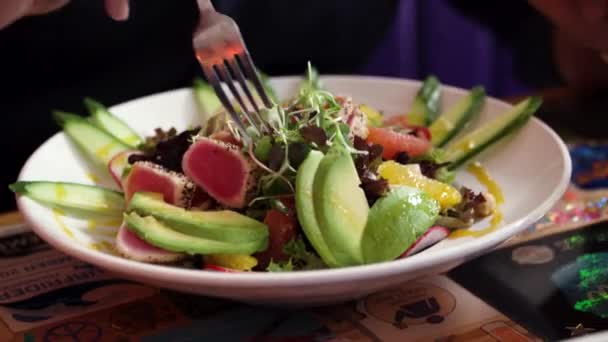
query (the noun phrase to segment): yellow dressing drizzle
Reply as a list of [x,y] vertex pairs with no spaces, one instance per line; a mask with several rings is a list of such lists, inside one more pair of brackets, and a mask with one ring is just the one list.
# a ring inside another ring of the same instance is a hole
[[437,136],[438,133],[443,133],[453,129],[454,128],[454,124],[441,115],[429,128],[431,131],[431,135],[432,137],[434,132]]
[[[56,184],[55,187],[55,193],[57,200],[57,201],[61,201],[65,199],[66,195],[67,195],[66,192],[64,185],[60,184]],[[56,210],[60,211],[59,209]]]
[[62,210],[58,209],[53,209],[53,215],[56,222],[68,237],[75,239],[75,235],[74,234],[65,224],[61,218],[61,217],[64,213]]
[[136,145],[140,140],[140,138],[138,136],[134,135],[130,135],[128,136],[123,138],[123,139],[127,144],[132,145]]
[[103,159],[107,158],[108,156],[111,151],[115,146],[114,142],[111,142],[99,148],[95,153],[97,156]]
[[467,170],[477,179],[479,183],[485,186],[490,194],[493,195],[496,201],[496,208],[488,226],[480,230],[460,229],[453,232],[448,238],[453,239],[464,237],[478,237],[483,236],[496,230],[501,222],[503,217],[499,206],[504,203],[504,196],[500,187],[491,177],[483,166],[478,161],[470,165]]
[[89,220],[88,222],[87,220],[87,230],[91,233],[96,233],[97,229],[97,222],[93,220]]
[[475,142],[471,140],[464,140],[466,141],[462,141],[462,143],[457,145],[456,148],[460,150],[461,152],[466,153],[470,152],[471,151],[477,147],[475,146],[477,146]]
[[480,183],[486,187],[489,193],[493,195],[496,200],[496,203],[499,205],[504,203],[504,196],[500,187],[487,171],[479,162],[475,162],[468,166],[468,170],[471,174],[475,176],[479,183]]
[[118,254],[113,244],[110,243],[106,241],[102,241],[101,243],[108,252],[112,254]]
[[[118,230],[114,227],[117,227],[122,222],[118,221],[96,222],[98,221],[88,220],[87,223],[87,231],[92,235],[97,236],[101,236],[105,237],[114,238],[117,236]],[[106,229],[105,227],[111,227]],[[98,229],[103,228],[105,229]]]
[[103,241],[99,242],[94,242],[89,244],[89,248],[99,251],[104,252],[115,255],[119,255],[118,254],[116,250],[112,244],[106,241]]
[[100,181],[99,177],[95,174],[91,172],[87,172],[89,173],[86,173],[86,177],[94,183],[99,185]]

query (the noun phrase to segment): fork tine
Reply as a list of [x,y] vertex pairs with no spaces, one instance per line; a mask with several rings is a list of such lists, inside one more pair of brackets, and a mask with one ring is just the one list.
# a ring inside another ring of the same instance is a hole
[[255,110],[255,112],[259,112],[259,107],[254,99],[252,94],[248,87],[244,76],[235,59],[231,59],[226,62],[227,68],[231,71],[233,75],[235,75],[241,87],[244,91],[247,97],[251,103]]
[[254,65],[249,54],[245,51],[240,54],[235,55],[235,57],[242,67],[247,78],[252,81],[257,91],[265,105],[269,109],[273,107],[273,105],[265,91]]
[[236,98],[241,107],[241,111],[246,118],[253,127],[260,133],[260,128],[257,122],[254,121],[249,114],[250,112],[239,92],[236,88],[232,77],[227,69],[223,64],[217,64],[213,67],[220,77],[227,85],[229,89],[232,93],[234,98]]
[[233,120],[237,125],[244,137],[250,138],[239,116],[226,95],[222,87],[219,79],[217,74],[217,70],[211,67],[203,65],[203,71],[210,85],[213,87],[218,98],[224,107],[228,112]]
[[255,110],[254,114],[261,124],[262,128],[269,132],[271,131],[271,127],[262,117],[260,113],[260,109],[251,92],[239,65],[235,58],[225,61],[227,67],[237,79],[241,87],[245,93]]

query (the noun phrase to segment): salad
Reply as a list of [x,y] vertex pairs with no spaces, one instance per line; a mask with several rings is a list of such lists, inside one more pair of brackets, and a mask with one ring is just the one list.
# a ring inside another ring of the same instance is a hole
[[441,83],[432,75],[423,82],[407,115],[384,118],[381,112],[352,98],[330,93],[323,88],[316,71],[310,64],[298,92],[291,100],[279,101],[268,83],[264,85],[276,105],[261,112],[266,125],[245,124],[248,138],[244,137],[222,108],[212,89],[200,79],[195,81],[193,91],[202,111],[214,114],[196,127],[180,132],[170,127],[157,128],[153,135],[143,138],[100,103],[90,98],[83,100],[91,115],[87,118],[58,110],[54,115],[68,137],[89,160],[112,176],[119,190],[84,184],[42,181],[21,181],[9,186],[18,196],[26,196],[65,215],[81,218],[119,218],[122,224],[114,240],[114,248],[121,256],[142,262],[176,264],[194,260],[204,269],[229,272],[252,271],[277,272],[344,267],[389,261],[412,255],[438,242],[455,230],[466,228],[497,212],[496,198],[489,193],[477,193],[454,181],[455,171],[471,163],[478,154],[524,125],[541,104],[540,98],[530,97],[476,130],[463,132],[484,106],[485,90],[476,86],[453,106],[441,108]]

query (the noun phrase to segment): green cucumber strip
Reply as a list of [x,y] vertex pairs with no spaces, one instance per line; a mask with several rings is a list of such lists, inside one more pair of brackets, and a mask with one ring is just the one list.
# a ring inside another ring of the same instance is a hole
[[217,97],[213,88],[208,84],[199,78],[195,78],[193,84],[193,89],[195,98],[199,109],[206,119],[210,117],[223,107],[220,101]]
[[91,123],[112,135],[125,144],[133,148],[137,148],[143,141],[140,136],[123,121],[111,113],[109,111],[103,104],[91,98],[87,97],[83,101],[91,116]]
[[431,134],[433,146],[442,147],[458,134],[474,116],[478,114],[482,108],[485,101],[485,89],[482,87],[474,87],[467,95],[440,115],[429,127]]
[[110,134],[94,125],[85,119],[77,115],[56,110],[53,114],[55,119],[62,128],[66,134],[81,150],[87,157],[97,165],[107,171],[108,164],[113,157],[120,153],[131,149],[131,146],[125,144]]
[[267,241],[263,240],[249,243],[236,243],[232,242],[228,243],[186,235],[174,230],[169,226],[157,220],[151,216],[141,216],[134,212],[129,214],[124,214],[124,221],[129,229],[135,232],[140,238],[153,245],[172,252],[182,252],[190,254],[234,254],[249,255],[267,249]]
[[427,126],[435,120],[439,113],[441,89],[441,85],[439,81],[436,77],[431,75],[425,79],[414,100],[412,108],[408,116],[408,123],[413,125],[422,126]]
[[135,212],[143,216],[151,216],[169,226],[174,230],[186,235],[224,242],[245,243],[268,240],[268,229],[266,225],[249,217],[230,210],[212,211],[189,211],[179,207],[168,204],[161,199],[155,198],[154,194],[139,193],[135,193],[131,199],[127,210],[130,212]]
[[483,151],[504,137],[512,133],[526,123],[542,104],[542,99],[538,97],[530,97],[516,105],[509,111],[488,122],[470,133],[449,145],[446,150],[446,161],[451,162],[448,169],[452,170],[458,168]]
[[63,211],[66,215],[79,217],[94,216],[104,216],[120,218],[125,208],[124,195],[120,192],[96,186],[71,183],[40,181],[19,181],[9,186],[10,189],[17,194],[26,196],[44,205]]

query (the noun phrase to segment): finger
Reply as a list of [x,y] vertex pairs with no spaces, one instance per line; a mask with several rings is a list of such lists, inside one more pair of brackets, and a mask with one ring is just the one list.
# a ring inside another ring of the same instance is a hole
[[33,0],[0,0],[0,30],[8,26],[13,23],[17,20],[25,15],[30,7]]
[[119,21],[123,21],[129,18],[129,0],[105,0],[105,4],[106,10],[109,16],[115,20]]
[[46,14],[50,12],[54,11],[66,5],[70,0],[35,0],[29,9],[26,15],[39,15]]
[[597,23],[605,19],[608,14],[608,0],[578,0],[578,5],[580,9],[582,15],[585,20],[591,23]]

